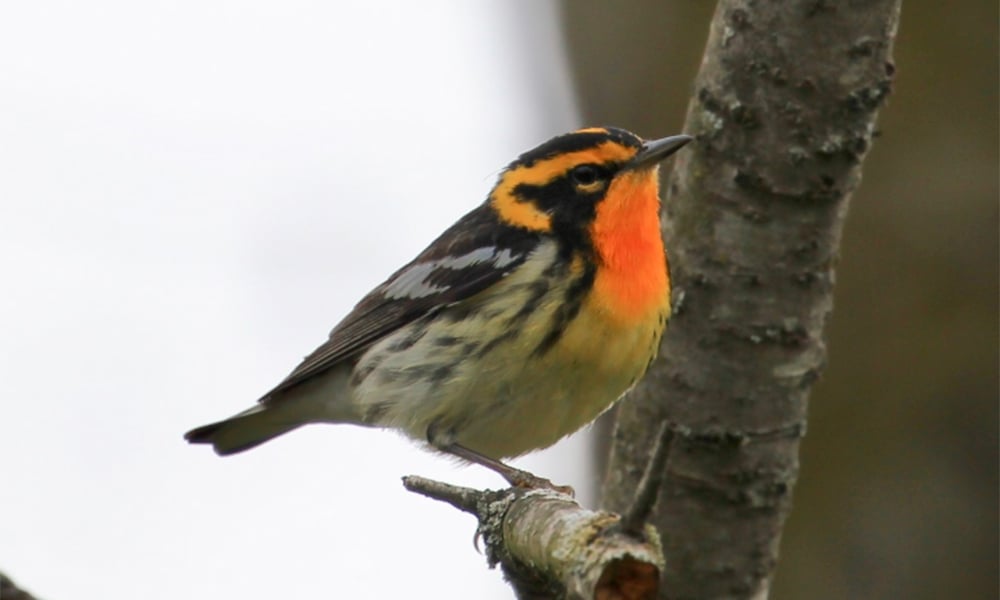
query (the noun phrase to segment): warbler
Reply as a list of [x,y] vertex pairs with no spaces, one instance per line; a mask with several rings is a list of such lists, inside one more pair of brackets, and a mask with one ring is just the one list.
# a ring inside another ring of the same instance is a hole
[[485,201],[455,223],[411,261],[364,297],[320,346],[253,407],[230,418],[192,430],[185,435],[189,442],[211,444],[220,456],[241,452],[308,423],[341,423],[395,429],[429,447],[493,469],[514,485],[533,486],[548,482],[500,462],[551,445],[595,419],[638,382],[655,357],[670,313],[670,281],[659,221],[658,164],[693,139],[683,134],[648,142],[621,128],[586,128],[552,138],[515,159],[502,172]]

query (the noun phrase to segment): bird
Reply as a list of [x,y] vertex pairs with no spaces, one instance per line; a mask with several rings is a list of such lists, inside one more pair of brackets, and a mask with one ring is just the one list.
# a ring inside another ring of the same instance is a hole
[[219,456],[242,452],[309,423],[351,424],[399,431],[422,446],[491,469],[518,487],[552,487],[550,481],[502,462],[551,445],[593,421],[636,385],[656,357],[671,310],[669,268],[660,228],[659,163],[694,139],[683,134],[647,141],[620,127],[588,127],[554,137],[519,155],[500,174],[485,200],[446,230],[421,253],[362,298],[321,344],[254,406],[227,419],[192,429],[184,437],[193,444],[211,444]]

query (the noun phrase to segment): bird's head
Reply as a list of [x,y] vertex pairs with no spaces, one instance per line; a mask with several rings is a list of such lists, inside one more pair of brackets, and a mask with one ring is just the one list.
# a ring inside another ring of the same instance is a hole
[[618,213],[646,209],[636,203],[658,203],[657,169],[659,162],[692,140],[691,136],[679,135],[646,142],[632,133],[619,128],[601,127],[583,129],[555,137],[522,154],[503,171],[489,197],[489,204],[503,223],[519,228],[571,238],[581,235],[594,225],[602,211]]

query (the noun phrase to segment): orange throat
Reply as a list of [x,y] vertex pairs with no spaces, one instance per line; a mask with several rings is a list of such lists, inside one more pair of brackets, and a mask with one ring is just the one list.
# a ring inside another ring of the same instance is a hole
[[606,313],[614,319],[626,322],[635,322],[658,316],[669,306],[669,282],[666,259],[660,230],[657,169],[645,169],[621,175],[614,179],[604,200],[598,204],[596,216],[591,226],[591,236],[601,264],[594,283],[595,298],[599,299]]

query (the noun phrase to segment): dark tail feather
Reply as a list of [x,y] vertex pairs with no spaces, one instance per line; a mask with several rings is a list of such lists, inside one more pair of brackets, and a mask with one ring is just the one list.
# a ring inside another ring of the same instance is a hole
[[262,405],[261,404],[228,419],[196,428],[186,433],[184,438],[189,442],[195,444],[212,444],[216,453],[223,456],[238,453],[252,448],[305,424],[301,419],[290,420],[284,411]]

